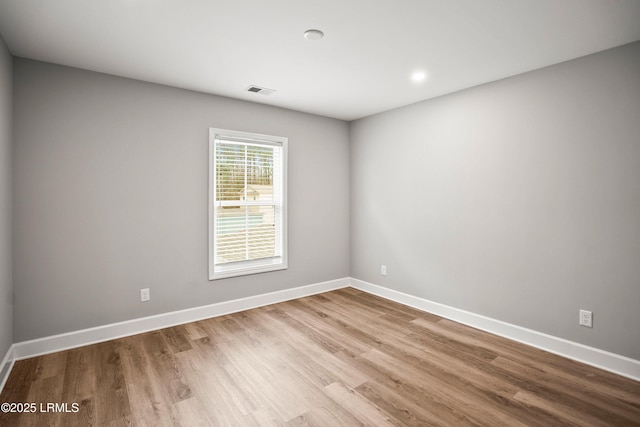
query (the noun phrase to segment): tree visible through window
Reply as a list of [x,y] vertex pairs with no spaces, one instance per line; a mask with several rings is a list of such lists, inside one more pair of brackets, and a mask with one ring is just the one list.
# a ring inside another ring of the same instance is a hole
[[285,177],[287,139],[219,129],[211,129],[210,145],[212,190],[210,196],[210,279],[267,271],[286,268]]

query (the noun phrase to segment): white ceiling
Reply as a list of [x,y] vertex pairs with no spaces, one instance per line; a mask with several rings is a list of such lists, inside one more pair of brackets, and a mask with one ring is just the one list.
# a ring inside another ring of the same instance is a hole
[[[13,55],[293,109],[341,119],[350,120],[575,58],[640,39],[640,1],[634,0],[269,0],[0,0],[0,33]],[[321,29],[326,35],[321,41],[306,41],[302,32],[311,28]],[[268,96],[243,91],[251,84],[278,90]],[[410,80],[411,72],[424,69],[429,77],[419,85]]]

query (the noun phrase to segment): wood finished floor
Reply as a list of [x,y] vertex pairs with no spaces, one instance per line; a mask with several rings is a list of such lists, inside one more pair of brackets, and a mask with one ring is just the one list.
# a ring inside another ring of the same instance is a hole
[[79,404],[78,413],[0,414],[0,426],[149,426],[153,425],[228,426],[453,425],[511,426],[526,425],[628,426],[640,424],[640,383],[349,288],[278,304],[16,362],[0,398],[0,402],[57,403]]

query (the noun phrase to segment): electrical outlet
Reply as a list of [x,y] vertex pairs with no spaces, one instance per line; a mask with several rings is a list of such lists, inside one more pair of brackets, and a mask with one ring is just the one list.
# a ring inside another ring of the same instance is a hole
[[145,288],[140,290],[140,294],[141,302],[146,302],[150,300],[150,290],[149,288]]
[[580,310],[579,315],[579,323],[581,326],[592,327],[592,312],[590,311],[584,310]]
[[381,268],[381,275],[386,276],[387,274],[387,269],[386,265],[382,265]]

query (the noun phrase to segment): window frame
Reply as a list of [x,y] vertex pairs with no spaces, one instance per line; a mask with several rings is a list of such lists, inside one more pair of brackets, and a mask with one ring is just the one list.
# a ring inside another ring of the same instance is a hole
[[[287,178],[288,138],[284,137],[218,128],[209,128],[209,169],[208,200],[209,204],[208,231],[208,240],[209,244],[208,251],[209,281],[214,280],[247,275],[280,270],[288,269],[287,208]],[[280,146],[282,153],[281,164],[282,200],[280,204],[281,220],[281,231],[280,236],[282,252],[280,257],[276,257],[234,262],[224,265],[216,264],[215,260],[216,250],[216,168],[216,140],[223,140],[266,146]]]

